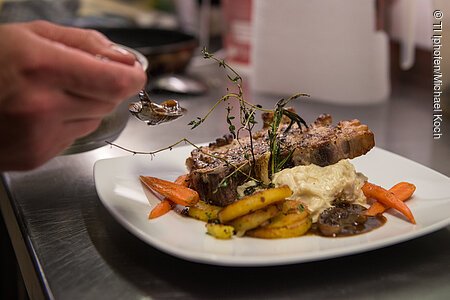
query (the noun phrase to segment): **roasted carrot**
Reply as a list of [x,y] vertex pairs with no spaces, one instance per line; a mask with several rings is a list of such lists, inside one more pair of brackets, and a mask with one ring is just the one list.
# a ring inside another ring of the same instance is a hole
[[[405,201],[409,199],[413,194],[416,188],[415,185],[407,182],[400,182],[393,186],[389,191],[393,193],[399,200],[404,202]],[[377,201],[375,201],[369,208],[366,212],[366,215],[370,216],[374,216],[378,214],[382,214],[383,212],[389,208],[381,203]]]
[[[153,208],[149,214],[149,219],[153,219],[161,216],[165,214],[171,210],[176,204],[173,202],[168,198],[165,198]],[[184,175],[179,176],[174,182],[179,185],[187,187],[189,184],[189,179],[188,174],[184,174]]]
[[149,176],[140,176],[140,180],[149,188],[154,191],[169,199],[175,203],[185,206],[189,206],[193,205],[199,201],[199,194],[195,191],[187,187],[168,181]]
[[175,205],[174,203],[166,198],[165,198],[155,206],[154,207],[149,214],[149,219],[154,219],[163,215],[170,211]]
[[180,175],[174,182],[177,184],[187,187],[189,186],[189,174],[183,174],[185,175]]
[[391,207],[397,210],[407,217],[410,222],[414,224],[416,223],[411,211],[406,205],[406,204],[399,200],[397,196],[393,193],[377,185],[367,182],[363,185],[362,190],[365,196],[369,198],[372,198],[387,206],[387,207]]

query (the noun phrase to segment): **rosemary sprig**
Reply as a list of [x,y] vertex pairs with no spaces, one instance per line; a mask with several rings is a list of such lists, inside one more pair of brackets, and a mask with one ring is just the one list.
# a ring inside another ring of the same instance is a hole
[[300,93],[291,96],[287,99],[282,99],[277,102],[276,107],[273,114],[273,120],[272,120],[268,134],[269,139],[270,159],[270,176],[276,173],[283,168],[285,164],[289,161],[294,151],[290,151],[290,152],[285,158],[281,159],[281,149],[282,145],[278,137],[280,125],[282,120],[282,117],[285,116],[289,118],[290,122],[284,131],[284,133],[287,133],[295,122],[300,129],[302,125],[307,128],[308,127],[305,121],[297,114],[285,108],[288,103],[293,100],[303,96],[305,97],[309,97],[309,94]]

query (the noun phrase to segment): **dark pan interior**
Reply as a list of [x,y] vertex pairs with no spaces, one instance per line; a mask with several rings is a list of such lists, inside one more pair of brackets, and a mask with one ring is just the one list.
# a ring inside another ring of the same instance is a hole
[[198,44],[196,38],[193,36],[179,31],[151,28],[94,28],[104,34],[114,42],[133,48],[137,50],[145,55],[166,53],[177,52],[178,50],[195,49]]

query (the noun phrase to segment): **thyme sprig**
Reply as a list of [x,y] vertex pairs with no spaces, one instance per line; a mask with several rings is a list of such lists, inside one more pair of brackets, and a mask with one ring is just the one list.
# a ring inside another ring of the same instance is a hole
[[[206,120],[217,107],[217,106],[223,102],[236,100],[239,105],[239,121],[240,125],[237,128],[236,121],[236,117],[232,115],[233,108],[228,102],[226,121],[228,125],[229,132],[238,142],[244,152],[244,156],[247,160],[246,165],[250,166],[247,176],[250,179],[254,173],[253,170],[256,164],[256,157],[254,152],[253,131],[254,127],[257,122],[255,116],[257,111],[264,111],[269,112],[272,110],[263,109],[261,105],[255,105],[245,100],[243,90],[243,79],[224,59],[219,59],[205,49],[203,47],[202,52],[204,59],[211,59],[217,62],[220,68],[223,68],[229,71],[227,75],[228,79],[236,86],[237,91],[231,93],[227,88],[227,94],[221,97],[203,117],[198,117],[187,124],[193,129],[194,129],[206,121]],[[239,138],[242,131],[246,131],[249,137],[250,147],[244,147],[240,142]],[[242,168],[233,170],[233,172],[223,179],[227,180]],[[218,185],[224,185],[226,182],[222,180]]]
[[[216,102],[203,117],[198,117],[188,123],[191,129],[195,129],[206,121],[213,111],[222,103],[227,102],[226,112],[226,120],[229,132],[238,143],[243,151],[246,161],[237,166],[223,157],[207,151],[203,151],[201,147],[184,138],[166,147],[153,151],[147,152],[131,150],[107,141],[109,145],[117,147],[125,151],[135,154],[145,154],[153,157],[158,153],[163,151],[170,150],[182,143],[189,144],[206,155],[221,161],[233,170],[219,182],[216,191],[220,188],[228,186],[228,180],[238,173],[244,175],[247,179],[256,181],[258,185],[264,185],[261,181],[254,178],[256,163],[256,156],[254,150],[254,141],[253,132],[254,128],[257,123],[255,116],[257,111],[273,114],[273,119],[268,130],[268,141],[270,154],[269,171],[270,176],[282,169],[291,158],[293,151],[290,151],[288,154],[282,153],[283,143],[279,137],[280,133],[280,127],[284,116],[289,119],[289,123],[285,128],[283,133],[289,132],[294,124],[297,124],[298,128],[308,127],[305,121],[296,113],[285,108],[291,101],[300,97],[308,97],[309,95],[302,93],[295,94],[288,98],[279,100],[276,104],[274,109],[268,109],[264,108],[260,105],[251,103],[245,100],[243,90],[243,79],[225,60],[217,58],[203,47],[202,54],[205,59],[211,59],[217,62],[220,68],[225,68],[228,72],[227,77],[235,86],[237,90],[231,93],[227,88],[227,93]],[[239,119],[233,115],[233,106],[230,105],[231,101],[237,101],[239,108]],[[249,140],[249,145],[243,144],[240,139],[241,132],[246,132]]]
[[156,154],[167,150],[171,150],[175,147],[182,143],[189,144],[195,148],[197,149],[201,149],[201,148],[192,142],[185,138],[182,139],[170,145],[160,149],[153,151],[137,151],[129,149],[111,142],[107,141],[106,142],[108,145],[113,146],[120,149],[133,154],[134,155],[149,155],[153,158]]
[[[259,105],[252,104],[244,99],[243,86],[243,79],[224,59],[219,59],[212,54],[208,52],[206,48],[202,48],[202,52],[204,59],[211,59],[217,62],[220,68],[223,68],[230,71],[232,75],[227,74],[228,79],[234,84],[238,87],[236,92],[231,92],[227,89],[227,94],[221,97],[210,109],[204,117],[198,117],[194,120],[193,120],[187,124],[193,127],[190,128],[193,129],[205,122],[212,112],[216,109],[218,105],[222,103],[233,99],[238,101],[240,109],[240,116],[241,124],[246,122],[245,121],[251,114],[251,110],[257,110],[267,112],[271,112],[272,110],[263,108]],[[234,118],[228,118],[230,116],[231,108],[227,113],[227,123],[230,124]]]
[[[182,143],[188,144],[192,146],[206,155],[219,160],[226,164],[229,167],[236,171],[232,174],[229,175],[222,180],[219,184],[219,186],[223,186],[224,180],[230,178],[234,173],[238,172],[248,177],[249,175],[241,170],[248,165],[247,163],[237,166],[220,156],[209,153],[203,152],[201,147],[192,142],[188,138],[183,138],[170,145],[160,149],[153,151],[139,151],[133,150],[108,141],[104,141],[110,146],[118,148],[122,150],[133,154],[134,155],[149,155],[153,158],[156,154],[164,151],[171,150],[175,147]],[[249,180],[257,180],[257,179],[250,177],[249,176]]]

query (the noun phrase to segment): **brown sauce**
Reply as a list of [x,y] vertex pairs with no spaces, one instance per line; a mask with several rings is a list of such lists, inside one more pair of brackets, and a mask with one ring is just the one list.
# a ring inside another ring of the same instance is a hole
[[319,235],[326,237],[334,237],[351,236],[365,233],[377,228],[386,223],[386,218],[380,215],[374,217],[366,215],[366,208],[359,204],[355,204],[340,200],[335,200],[332,207],[328,208],[321,212],[316,223],[314,225],[311,231]]
[[385,217],[381,215],[373,216],[368,216],[365,222],[353,226],[343,227],[342,230],[333,235],[324,235],[318,228],[318,223],[313,223],[311,228],[307,234],[316,235],[333,238],[338,237],[343,237],[357,235],[366,233],[378,228],[384,225],[387,221]]

